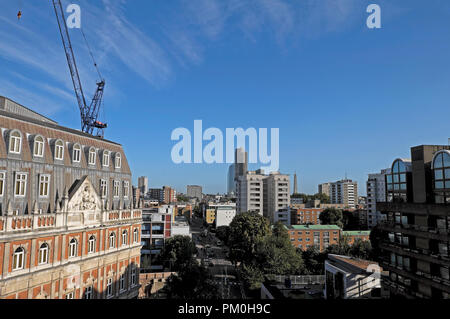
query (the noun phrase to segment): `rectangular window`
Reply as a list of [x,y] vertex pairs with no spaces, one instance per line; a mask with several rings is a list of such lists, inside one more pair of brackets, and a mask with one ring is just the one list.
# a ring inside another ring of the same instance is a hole
[[25,197],[26,192],[27,174],[23,173],[16,173],[15,188],[15,196]]
[[125,289],[125,274],[122,274],[120,277],[120,291],[126,290]]
[[77,147],[73,149],[73,162],[78,162],[76,163],[80,162],[81,158],[81,149]]
[[124,197],[127,198],[129,197],[129,183],[128,181],[124,181]]
[[0,196],[3,196],[4,194],[4,188],[6,176],[6,173],[4,172],[0,172]]
[[92,299],[93,297],[93,290],[92,286],[89,286],[85,288],[84,297],[84,299]]
[[74,299],[74,292],[71,292],[67,294],[66,295],[65,299]]
[[109,161],[110,155],[109,157],[109,152],[105,151],[103,154],[103,166],[108,167],[109,165]]
[[131,284],[132,286],[136,285],[136,270],[134,267],[131,272]]
[[106,197],[107,195],[107,181],[105,180],[101,180],[101,192],[100,192],[102,197]]
[[108,278],[107,283],[107,296],[112,296],[113,294],[113,280],[112,278]]
[[114,181],[114,197],[119,197],[120,187],[120,181]]
[[40,175],[39,180],[39,196],[42,197],[48,197],[49,195],[49,190],[50,176],[48,175]]

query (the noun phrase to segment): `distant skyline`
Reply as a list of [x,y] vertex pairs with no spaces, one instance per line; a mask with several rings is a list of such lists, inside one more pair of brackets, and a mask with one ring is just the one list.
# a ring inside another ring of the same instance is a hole
[[[231,128],[280,128],[280,172],[292,175],[297,172],[299,193],[317,193],[317,184],[347,178],[358,181],[360,194],[365,194],[367,175],[389,167],[394,159],[410,157],[410,147],[423,144],[447,144],[450,94],[450,43],[447,39],[450,26],[450,2],[435,0],[388,1],[342,0],[305,1],[271,0],[185,0],[163,1],[123,0],[77,1],[82,10],[82,25],[106,82],[103,119],[109,124],[104,137],[123,145],[136,185],[139,176],[149,176],[149,187],[173,186],[177,191],[186,192],[186,185],[202,185],[204,193],[226,193],[228,164],[174,164],[171,160],[171,131],[179,127],[193,129],[194,120],[202,120],[204,127]],[[0,94],[58,121],[61,125],[80,129],[79,115],[51,1],[2,1],[0,16]],[[96,73],[80,32],[74,29],[71,36],[85,91],[89,100],[95,89]],[[379,4],[382,11],[382,29],[371,30],[366,27],[366,6],[371,3]],[[265,165],[249,164],[250,171]],[[23,12],[20,21],[16,16],[19,9]]]

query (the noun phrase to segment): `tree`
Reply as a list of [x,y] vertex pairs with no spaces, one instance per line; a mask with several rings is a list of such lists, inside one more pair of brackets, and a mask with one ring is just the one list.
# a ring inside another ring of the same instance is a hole
[[254,255],[256,243],[270,233],[269,223],[266,218],[255,212],[246,212],[236,216],[230,224],[230,234],[229,238],[230,256],[230,260],[235,263],[251,261]]
[[327,253],[323,253],[315,246],[313,246],[304,251],[298,248],[298,252],[302,255],[304,263],[304,274],[309,275],[320,275],[324,273],[324,264],[326,257]]
[[254,265],[247,265],[243,264],[240,270],[240,276],[244,284],[247,289],[252,290],[260,289],[262,284],[264,280],[264,273],[260,270],[258,266]]
[[341,228],[343,228],[343,215],[342,210],[333,208],[327,208],[321,213],[319,217],[321,224],[326,225],[336,225],[340,227]]
[[168,299],[218,299],[219,295],[216,285],[214,283],[212,276],[205,267],[195,263],[181,269],[175,276],[174,274],[169,277],[164,288]]
[[328,195],[324,193],[317,193],[312,197],[315,197],[313,198],[321,201],[321,203],[330,203],[330,199]]
[[230,234],[230,227],[228,226],[219,226],[216,230],[216,237],[222,241],[226,245],[228,245]]
[[275,232],[258,241],[255,248],[254,258],[253,263],[266,275],[294,275],[302,273],[304,267],[301,255],[297,254],[295,248],[290,242],[289,237],[285,228],[279,228],[280,232]]
[[354,242],[350,248],[349,253],[349,255],[356,258],[364,259],[368,260],[371,256],[371,245],[370,241],[364,241],[358,238]]
[[187,266],[192,265],[195,261],[194,256],[197,252],[196,247],[192,240],[189,236],[176,235],[174,237],[167,239],[163,250],[159,256],[159,260],[167,265],[168,263],[172,271],[177,271]]

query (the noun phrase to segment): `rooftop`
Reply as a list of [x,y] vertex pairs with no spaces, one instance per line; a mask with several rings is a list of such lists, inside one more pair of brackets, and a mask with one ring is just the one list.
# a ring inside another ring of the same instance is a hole
[[293,225],[288,229],[303,230],[326,230],[330,229],[341,230],[339,229],[341,228],[336,225]]
[[366,236],[370,235],[371,231],[367,230],[369,231],[343,231],[343,235],[354,236]]

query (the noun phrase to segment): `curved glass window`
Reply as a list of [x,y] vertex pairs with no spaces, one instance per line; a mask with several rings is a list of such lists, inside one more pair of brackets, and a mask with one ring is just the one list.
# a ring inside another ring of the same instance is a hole
[[391,201],[395,198],[397,199],[401,199],[402,201],[406,200],[405,195],[406,197],[407,185],[407,175],[408,170],[406,165],[402,160],[398,159],[393,163],[392,168],[392,173],[387,175],[386,174],[387,191],[394,193],[392,197],[388,195],[389,201]]
[[20,154],[21,150],[22,137],[20,133],[17,131],[13,131],[15,132],[12,132],[10,137],[9,152],[11,153]]
[[447,152],[443,152],[436,155],[434,161],[433,165],[434,171],[434,178],[435,182],[434,183],[435,189],[450,189],[450,156]]

